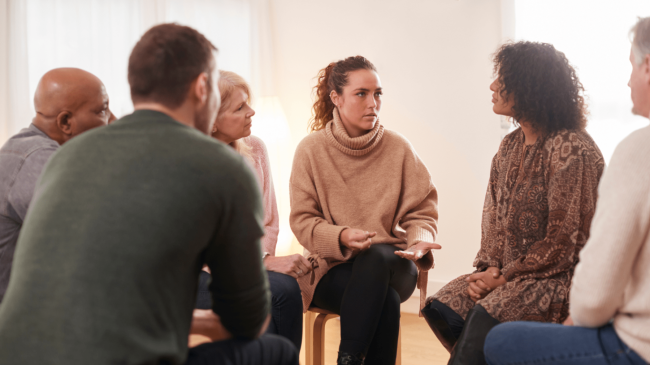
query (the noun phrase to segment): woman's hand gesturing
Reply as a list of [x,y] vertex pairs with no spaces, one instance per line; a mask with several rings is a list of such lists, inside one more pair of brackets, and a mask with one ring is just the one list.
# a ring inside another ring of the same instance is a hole
[[421,241],[407,249],[408,250],[395,251],[395,254],[403,258],[408,259],[415,262],[423,257],[430,251],[434,249],[441,249],[441,245],[436,243],[432,243]]
[[359,251],[369,248],[372,243],[372,239],[376,234],[376,232],[372,232],[364,231],[359,229],[347,228],[341,232],[340,239],[340,243],[344,246],[352,250]]

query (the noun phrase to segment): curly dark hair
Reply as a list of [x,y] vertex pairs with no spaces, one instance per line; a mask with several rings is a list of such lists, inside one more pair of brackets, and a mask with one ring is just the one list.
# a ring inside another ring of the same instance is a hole
[[501,96],[507,100],[514,98],[513,114],[514,121],[525,121],[531,124],[532,128],[540,134],[549,134],[562,129],[574,130],[585,129],[587,122],[587,107],[584,96],[584,88],[571,64],[563,53],[555,49],[553,45],[545,43],[521,41],[516,43],[508,43],[501,46],[493,56],[494,72],[497,76],[502,87],[500,91]]

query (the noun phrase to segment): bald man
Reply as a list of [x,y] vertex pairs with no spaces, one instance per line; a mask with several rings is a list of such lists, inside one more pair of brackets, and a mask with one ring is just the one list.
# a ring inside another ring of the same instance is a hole
[[83,70],[74,68],[59,68],[47,72],[39,82],[34,98],[35,115],[30,126],[9,139],[0,150],[0,303],[2,302],[9,280],[13,257],[17,239],[34,192],[35,184],[46,163],[59,146],[84,131],[110,123],[115,119],[109,108],[109,99],[103,84],[97,77]]

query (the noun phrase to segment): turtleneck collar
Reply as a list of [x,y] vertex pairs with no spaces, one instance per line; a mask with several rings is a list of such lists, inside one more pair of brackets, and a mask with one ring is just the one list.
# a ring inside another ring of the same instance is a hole
[[328,140],[331,144],[342,152],[354,156],[362,156],[368,153],[376,147],[382,138],[384,133],[384,128],[378,120],[374,127],[374,128],[367,133],[361,136],[353,138],[350,137],[342,123],[337,109],[335,108],[333,112],[333,120],[328,123],[325,128],[326,135]]

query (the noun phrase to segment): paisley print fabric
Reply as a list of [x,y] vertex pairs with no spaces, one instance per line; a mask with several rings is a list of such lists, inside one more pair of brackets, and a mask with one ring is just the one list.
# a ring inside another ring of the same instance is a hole
[[[545,322],[561,322],[568,316],[570,283],[579,252],[587,241],[592,218],[596,207],[597,186],[604,169],[604,161],[600,151],[587,132],[563,130],[537,140],[533,145],[525,146],[523,131],[519,128],[505,137],[493,161],[483,212],[481,246],[473,265],[477,272],[497,266],[509,281],[478,301],[492,316],[502,322],[521,320]],[[427,301],[436,299],[447,305],[464,318],[475,304],[466,292],[468,285],[464,280],[469,274],[453,280]]]

